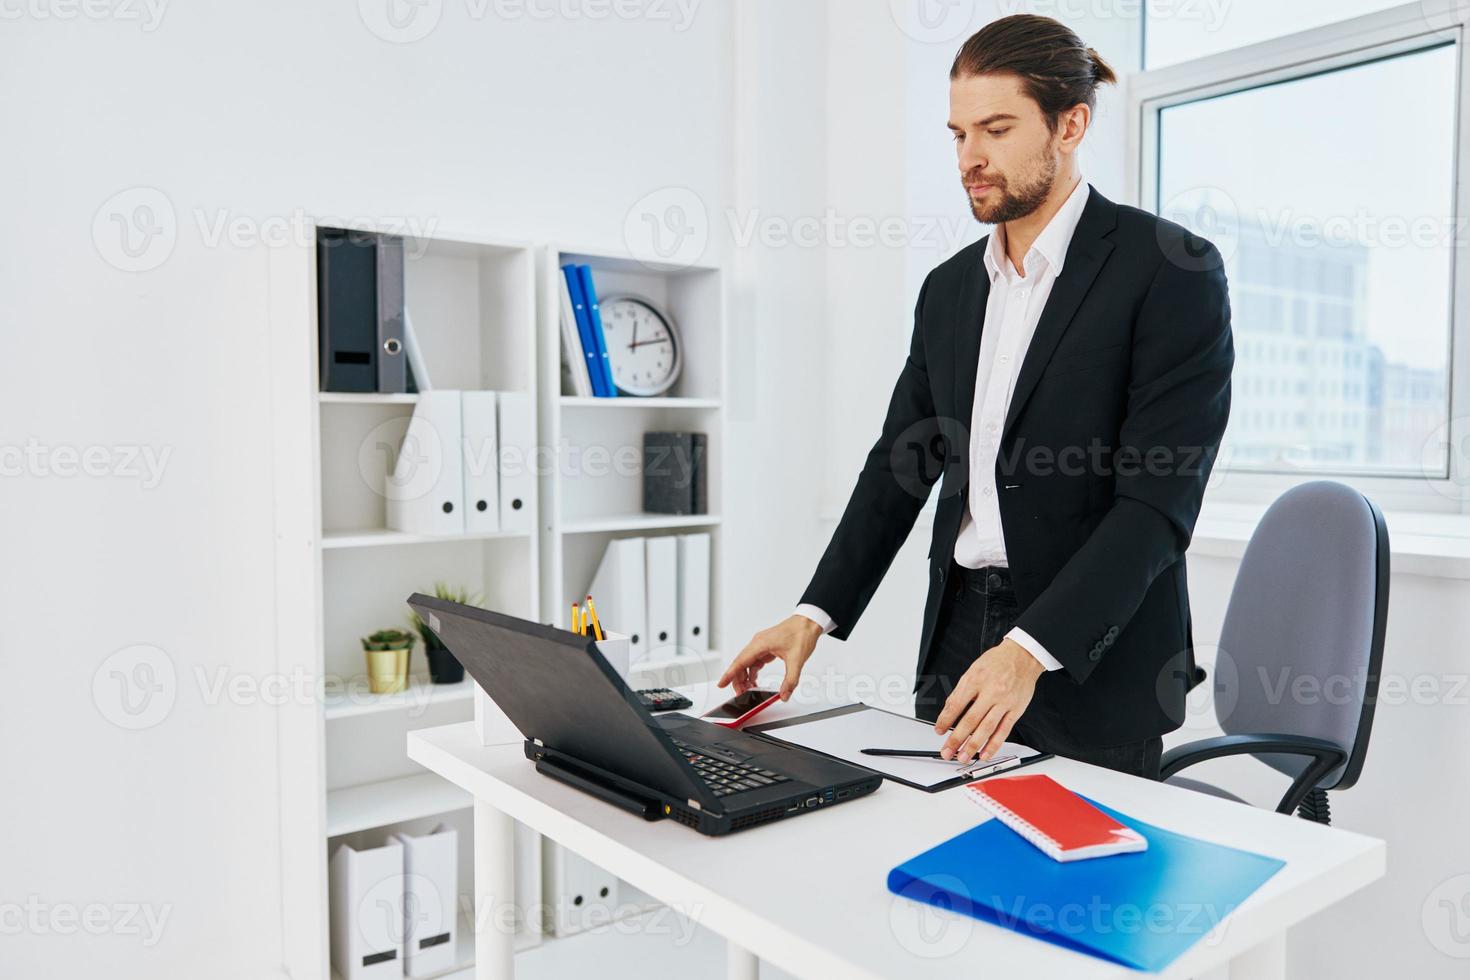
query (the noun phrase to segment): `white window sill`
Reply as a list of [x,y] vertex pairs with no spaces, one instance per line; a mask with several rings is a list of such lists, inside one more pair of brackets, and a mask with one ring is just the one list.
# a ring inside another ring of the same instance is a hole
[[[1385,512],[1384,516],[1389,532],[1393,573],[1470,580],[1470,515],[1403,511]],[[1264,504],[1211,503],[1207,501],[1197,522],[1189,553],[1213,557],[1239,558],[1266,508]]]
[[[1406,511],[1384,512],[1389,532],[1393,573],[1470,580],[1470,515]],[[1207,501],[1197,522],[1189,551],[1191,555],[1239,559],[1266,508],[1264,504],[1215,503]],[[819,517],[824,524],[834,526],[841,517],[844,504],[827,504],[819,509]],[[926,533],[932,526],[934,509],[932,500],[919,514],[914,527]]]

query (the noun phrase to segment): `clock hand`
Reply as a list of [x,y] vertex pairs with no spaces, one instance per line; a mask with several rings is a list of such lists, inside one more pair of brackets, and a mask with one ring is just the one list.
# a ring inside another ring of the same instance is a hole
[[669,338],[665,337],[662,337],[630,344],[628,349],[633,349],[637,347],[652,344],[660,344],[667,343]]

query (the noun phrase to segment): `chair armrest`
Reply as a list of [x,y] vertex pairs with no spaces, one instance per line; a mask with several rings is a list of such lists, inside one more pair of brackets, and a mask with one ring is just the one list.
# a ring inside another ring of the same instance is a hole
[[1244,754],[1283,754],[1309,757],[1311,761],[1286,792],[1276,809],[1281,813],[1291,813],[1322,778],[1346,760],[1348,753],[1335,743],[1312,737],[1282,734],[1247,734],[1220,736],[1197,741],[1173,748],[1161,757],[1160,780],[1165,780],[1187,767],[1211,759]]

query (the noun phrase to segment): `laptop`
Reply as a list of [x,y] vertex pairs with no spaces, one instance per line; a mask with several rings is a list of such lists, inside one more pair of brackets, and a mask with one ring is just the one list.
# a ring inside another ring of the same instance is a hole
[[721,835],[830,807],[871,793],[883,782],[879,774],[792,746],[779,744],[680,713],[650,714],[588,637],[546,625],[416,593],[407,601],[525,736],[524,751],[540,772],[651,820],[669,818],[708,835]]

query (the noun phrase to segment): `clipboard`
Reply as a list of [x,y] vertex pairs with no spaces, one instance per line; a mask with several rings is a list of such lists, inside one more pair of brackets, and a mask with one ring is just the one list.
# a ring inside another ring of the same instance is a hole
[[[941,760],[862,756],[860,748],[879,747],[935,749],[938,741],[931,724],[916,718],[859,702],[788,719],[747,727],[743,731],[783,745],[802,749],[863,768],[905,786],[932,793],[995,775],[1010,774],[1032,764],[1053,756],[1009,741],[993,761],[971,764],[956,771],[954,762]],[[997,768],[995,761],[1006,755],[1019,756],[1020,762]],[[955,775],[928,778],[928,770],[944,766]]]

